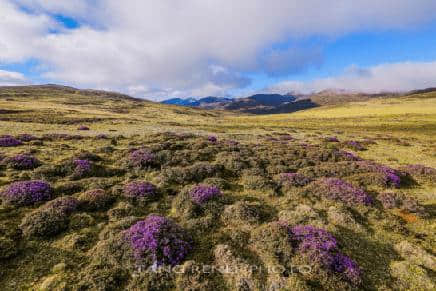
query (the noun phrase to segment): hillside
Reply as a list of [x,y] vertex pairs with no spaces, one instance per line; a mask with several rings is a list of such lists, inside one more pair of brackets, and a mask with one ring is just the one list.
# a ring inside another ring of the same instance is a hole
[[[321,106],[289,114],[254,115],[235,111],[213,110],[162,104],[136,99],[118,93],[49,86],[0,87],[0,290],[272,290],[430,290],[434,289],[435,256],[434,245],[436,174],[436,92],[416,92],[408,96],[372,97],[368,100]],[[219,272],[225,266],[239,271],[235,272]],[[170,266],[182,266],[183,272],[176,271]],[[198,272],[206,267],[213,271]]]

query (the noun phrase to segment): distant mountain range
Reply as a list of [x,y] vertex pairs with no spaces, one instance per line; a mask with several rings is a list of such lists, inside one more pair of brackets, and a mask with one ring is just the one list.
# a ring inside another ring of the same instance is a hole
[[[373,98],[377,98],[400,96],[405,94],[388,92],[384,93],[372,94],[360,92],[337,89],[329,89],[310,94],[288,93],[283,95],[277,94],[257,94],[243,98],[239,98],[207,97],[198,99],[194,98],[186,98],[188,99],[176,98],[170,99],[160,102],[162,103],[182,106],[195,107],[206,109],[212,109],[229,110],[257,114],[288,113],[325,105],[332,105],[356,101],[364,101]],[[433,90],[433,87],[425,90],[417,90],[417,92]]]
[[296,111],[295,109],[299,110],[317,106],[308,100],[303,101],[297,100],[297,96],[289,94],[284,95],[276,94],[257,94],[244,98],[235,98],[213,97],[211,96],[199,99],[191,98],[184,99],[180,98],[174,98],[166,100],[160,103],[183,106],[196,107],[207,109],[212,109],[231,110],[257,114],[276,113],[282,113]]
[[216,103],[223,103],[232,102],[233,99],[222,97],[218,97],[208,96],[210,97],[199,98],[201,99],[189,98],[184,99],[180,98],[174,98],[163,101],[160,103],[167,104],[183,106],[196,107],[206,108],[210,106],[214,107]]

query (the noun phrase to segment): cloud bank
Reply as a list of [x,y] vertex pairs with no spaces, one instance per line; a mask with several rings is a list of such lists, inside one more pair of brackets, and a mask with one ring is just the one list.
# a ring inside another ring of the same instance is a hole
[[29,82],[22,73],[8,71],[2,70],[0,70],[0,86],[10,86],[27,84]]
[[[357,31],[398,29],[409,28],[435,19],[436,0],[358,0],[354,1],[294,0],[187,0],[183,1],[87,0],[64,1],[36,0],[0,0],[0,7],[0,30],[0,64],[38,60],[40,75],[48,80],[86,87],[121,90],[142,97],[158,99],[162,96],[204,96],[214,94],[222,95],[232,89],[243,88],[251,83],[247,73],[259,73],[274,77],[299,73],[323,64],[323,47],[306,48],[304,41],[312,37],[323,37],[331,39]],[[54,17],[59,14],[73,18],[78,21],[78,27],[68,29]],[[292,45],[277,45],[285,43]]]
[[324,78],[305,82],[295,81],[286,81],[280,82],[268,88],[268,91],[285,93],[284,92],[296,91],[308,93],[325,89],[344,89],[352,91],[360,91],[374,93],[386,91],[392,92],[407,91],[419,88],[428,88],[436,85],[436,62],[405,62],[403,63],[384,64],[368,68],[361,68],[354,66],[347,68],[342,75],[334,77]]

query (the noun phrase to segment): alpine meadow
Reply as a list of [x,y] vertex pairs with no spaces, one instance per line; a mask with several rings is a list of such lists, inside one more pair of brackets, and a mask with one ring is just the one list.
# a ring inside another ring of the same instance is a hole
[[319,0],[161,1],[110,0],[44,1],[0,0],[0,207],[0,290],[178,290],[202,291],[217,290],[261,291],[302,290],[436,290],[436,41],[436,4],[434,0],[323,1]]

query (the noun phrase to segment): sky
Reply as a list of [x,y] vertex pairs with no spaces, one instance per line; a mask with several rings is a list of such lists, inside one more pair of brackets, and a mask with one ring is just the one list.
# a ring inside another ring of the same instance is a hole
[[327,89],[341,89],[374,93],[388,91],[405,91],[436,86],[436,0],[238,0],[122,0],[0,0],[0,86],[55,83],[76,87],[118,91],[137,97],[158,101],[175,97],[196,97],[215,96],[242,97],[257,93],[286,93],[290,92],[309,93]]

